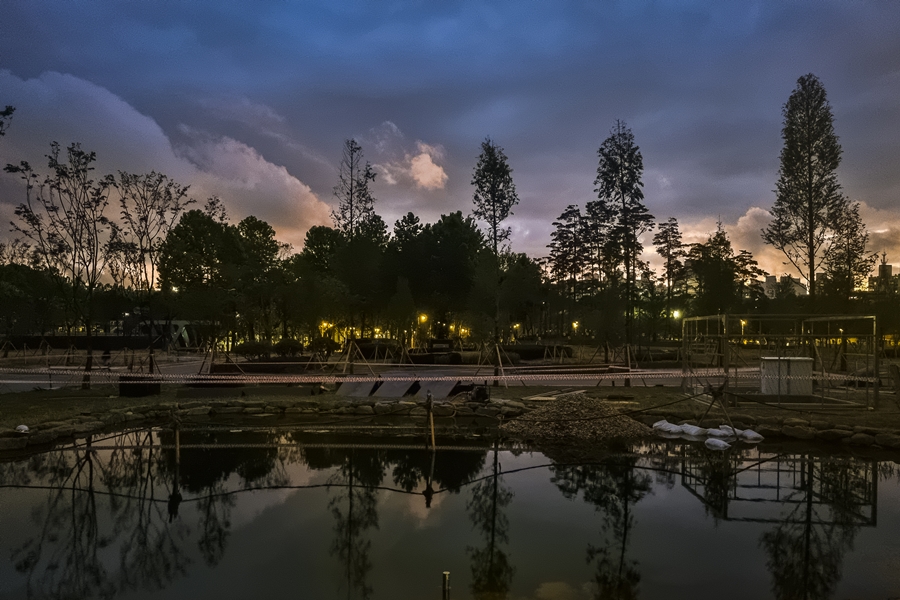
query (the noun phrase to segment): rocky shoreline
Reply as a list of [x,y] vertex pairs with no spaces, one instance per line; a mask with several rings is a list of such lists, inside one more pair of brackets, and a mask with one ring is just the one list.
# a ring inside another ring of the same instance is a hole
[[[393,417],[420,419],[426,418],[428,413],[424,400],[376,400],[372,398],[338,399],[333,396],[320,396],[301,399],[267,399],[245,398],[161,402],[157,401],[96,413],[81,414],[70,419],[28,424],[29,431],[26,435],[13,430],[0,431],[0,452],[20,450],[66,441],[120,428],[188,421],[202,423],[220,416],[229,420],[254,418],[254,423],[265,424],[270,419],[299,418],[314,419],[320,416],[333,416],[359,420]],[[523,402],[500,399],[488,402],[434,402],[433,413],[436,418],[448,417],[484,419],[496,422],[517,417],[530,410]],[[390,428],[390,423],[385,423],[385,428]]]
[[[329,394],[303,396],[261,393],[244,395],[238,390],[190,390],[190,394],[163,402],[158,398],[130,399],[127,407],[82,413],[66,419],[28,423],[29,433],[21,434],[12,429],[0,430],[0,452],[21,451],[129,427],[163,425],[175,422],[211,422],[218,418],[234,424],[251,419],[255,425],[283,424],[284,420],[312,423],[321,416],[331,416],[339,421],[382,424],[386,431],[399,421],[422,423],[427,415],[426,401],[412,398],[394,400],[371,398],[344,398]],[[500,425],[504,435],[523,441],[553,438],[554,443],[591,444],[614,438],[634,439],[642,435],[653,436],[648,426],[663,418],[675,424],[688,423],[702,427],[715,427],[728,422],[720,412],[699,420],[673,410],[650,408],[634,412],[600,398],[582,395],[573,405],[565,395],[553,400],[521,400],[494,398],[487,402],[474,402],[463,399],[434,403],[434,416],[445,423],[456,422],[462,427],[475,423]],[[795,440],[900,450],[900,429],[845,423],[836,415],[806,418],[752,414],[747,412],[730,412],[731,424],[740,429],[750,428],[764,436],[766,443]],[[599,414],[617,410],[623,414],[616,416],[618,425]],[[632,422],[637,428],[623,426],[621,419]],[[546,418],[543,424],[534,421]],[[529,418],[531,427],[525,428]]]

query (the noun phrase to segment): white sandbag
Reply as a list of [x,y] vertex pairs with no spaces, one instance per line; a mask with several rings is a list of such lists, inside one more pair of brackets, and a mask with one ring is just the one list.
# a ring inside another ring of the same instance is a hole
[[707,431],[707,435],[713,437],[718,438],[722,438],[733,437],[733,433],[722,429],[713,428],[709,428]]
[[681,426],[667,422],[666,419],[658,422],[653,425],[653,429],[657,431],[672,434],[681,434],[682,430]]
[[24,425],[18,425],[15,430],[19,433],[25,434],[29,433],[29,429],[28,426]]
[[707,449],[718,451],[723,451],[728,449],[732,446],[720,439],[712,438],[708,438],[704,443]]
[[739,437],[743,440],[749,442],[760,442],[764,440],[764,437],[760,434],[754,431],[749,429],[745,429],[740,433]]
[[683,432],[688,435],[693,436],[704,436],[707,434],[707,430],[708,429],[689,424],[682,424],[681,427]]
[[732,427],[728,425],[722,424],[717,428],[727,432],[730,435],[738,436],[737,430],[733,429]]

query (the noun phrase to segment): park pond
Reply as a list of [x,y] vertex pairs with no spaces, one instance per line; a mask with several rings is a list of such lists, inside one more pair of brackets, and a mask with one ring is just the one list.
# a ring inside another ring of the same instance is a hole
[[900,469],[895,461],[857,456],[839,449],[743,447],[716,454],[697,444],[660,440],[622,447],[579,460],[547,449],[546,454],[484,438],[447,441],[432,452],[418,439],[275,430],[183,428],[141,429],[103,436],[0,463],[0,598],[271,598],[275,597],[405,599],[442,598],[442,572],[449,572],[449,598],[539,600],[697,598],[895,598],[900,587]]

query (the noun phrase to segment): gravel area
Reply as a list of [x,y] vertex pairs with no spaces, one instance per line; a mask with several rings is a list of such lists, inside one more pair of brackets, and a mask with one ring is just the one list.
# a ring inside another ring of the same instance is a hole
[[573,393],[564,395],[521,417],[503,424],[500,429],[506,434],[524,441],[539,444],[604,444],[616,441],[636,440],[650,435],[651,431],[648,426],[620,413],[617,409],[606,404],[603,400],[589,397],[582,393]]

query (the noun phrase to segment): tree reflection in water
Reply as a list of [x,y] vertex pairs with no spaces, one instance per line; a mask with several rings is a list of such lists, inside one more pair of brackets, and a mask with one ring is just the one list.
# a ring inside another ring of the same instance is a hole
[[479,600],[489,600],[502,599],[507,597],[515,570],[508,556],[502,547],[509,542],[509,521],[504,511],[513,498],[513,493],[503,482],[498,454],[498,448],[495,441],[491,475],[473,484],[471,496],[465,505],[471,520],[483,539],[484,546],[479,548],[469,546],[466,553],[470,556],[472,577],[471,590],[474,597]]
[[[489,460],[484,447],[473,452],[445,453],[406,449],[356,450],[334,446],[316,449],[299,444],[278,447],[270,442],[287,440],[267,433],[181,432],[181,442],[192,446],[177,453],[178,432],[129,431],[108,440],[33,456],[20,462],[0,463],[0,486],[48,489],[33,511],[33,537],[12,550],[12,562],[22,577],[27,597],[110,597],[133,590],[160,590],[189,573],[192,562],[216,566],[226,553],[237,491],[283,487],[290,484],[285,465],[298,462],[327,473],[333,534],[330,550],[342,573],[339,587],[350,597],[369,598],[375,594],[370,580],[376,563],[372,537],[379,527],[378,501],[387,472],[393,481],[392,493],[420,494],[430,482],[437,493],[457,493],[472,483],[465,509],[479,540],[465,549],[471,564],[471,595],[479,599],[497,599],[509,596],[515,570],[509,555],[509,508],[514,494],[504,481],[496,443]],[[595,597],[623,600],[637,598],[641,579],[638,561],[629,558],[629,545],[635,525],[634,507],[650,491],[654,472],[659,486],[671,487],[677,480],[701,501],[716,521],[745,521],[768,524],[759,542],[772,578],[772,593],[779,599],[827,600],[835,595],[846,553],[851,550],[860,527],[875,525],[878,476],[893,477],[896,473],[882,464],[851,457],[765,454],[751,449],[711,454],[701,447],[666,442],[646,444],[595,464],[554,466],[552,481],[567,499],[581,496],[600,513],[600,542],[587,548],[587,562],[594,566]],[[473,479],[487,467],[487,477]]]
[[[833,597],[837,585],[840,581],[844,554],[853,548],[854,540],[860,526],[864,524],[874,525],[877,467],[875,463],[852,458],[832,460],[800,455],[793,457],[800,475],[799,486],[785,500],[791,508],[775,528],[764,533],[760,541],[768,556],[767,565],[772,576],[773,594],[780,600],[826,600]],[[871,515],[865,515],[865,509],[871,505]]]
[[285,465],[305,462],[309,469],[329,471],[329,511],[335,520],[331,554],[339,559],[348,596],[370,597],[373,592],[369,579],[372,568],[372,543],[367,535],[378,528],[377,498],[386,471],[391,470],[398,492],[418,493],[429,482],[441,493],[457,493],[484,467],[485,450],[438,457],[432,451],[401,449],[367,451],[344,448],[318,449],[304,448],[302,442],[277,446],[271,442],[291,442],[293,435],[282,438],[265,432],[178,431],[127,431],[96,444],[35,455],[26,461],[0,463],[0,486],[49,488],[46,500],[34,509],[35,535],[12,552],[15,566],[24,577],[28,597],[110,597],[129,590],[160,590],[189,573],[192,563],[200,561],[213,568],[222,560],[228,545],[237,491],[285,487],[290,484]]
[[[98,451],[90,439],[81,447],[36,455],[25,461],[0,465],[0,482],[6,485],[38,485],[49,490],[46,501],[33,510],[33,519],[39,527],[36,535],[11,552],[15,568],[26,577],[25,589],[28,598],[108,598],[126,590],[161,590],[186,573],[191,562],[188,549],[192,529],[170,512],[170,501],[182,484],[192,494],[197,510],[198,550],[209,566],[219,563],[226,545],[234,499],[224,485],[233,472],[240,471],[254,479],[241,478],[243,486],[282,484],[287,480],[274,448],[241,452],[243,457],[211,461],[204,455],[208,450],[187,450],[184,462],[175,449],[161,449],[158,442],[173,443],[173,432],[161,432],[157,441],[151,431],[129,431],[102,442],[105,448]],[[188,437],[189,443],[215,443],[218,434],[199,433]],[[265,435],[250,434],[255,442],[265,441]]]
[[840,580],[844,555],[852,546],[860,525],[875,526],[878,471],[878,463],[851,457],[834,457],[805,454],[786,455],[757,453],[751,458],[752,451],[735,449],[723,454],[685,446],[682,461],[682,474],[684,486],[701,499],[716,520],[774,523],[774,527],[761,535],[760,544],[767,554],[767,565],[772,577],[772,592],[780,600],[826,600],[832,597]]
[[373,567],[370,556],[372,541],[366,535],[370,529],[378,529],[377,499],[375,488],[380,485],[384,475],[383,464],[377,452],[356,453],[351,449],[336,471],[328,480],[331,496],[328,505],[334,520],[334,539],[331,546],[331,554],[336,555],[344,566],[348,597],[369,598],[374,591],[367,577]]
[[39,455],[29,461],[28,468],[39,479],[45,479],[52,488],[45,506],[35,513],[35,520],[42,525],[39,537],[30,539],[13,551],[12,557],[17,571],[27,576],[26,590],[28,597],[83,598],[93,596],[110,597],[116,589],[100,557],[101,550],[109,544],[109,538],[100,535],[98,519],[95,485],[100,474],[95,455],[89,443],[77,452]]
[[637,561],[627,558],[629,535],[634,526],[632,507],[651,491],[652,477],[636,469],[638,458],[633,456],[616,456],[599,464],[553,467],[554,475],[552,480],[567,498],[575,498],[581,491],[585,501],[594,505],[597,511],[602,513],[601,532],[604,541],[600,546],[589,545],[587,551],[587,563],[596,562],[595,583],[595,597],[599,599],[620,600],[630,600],[638,597],[638,589],[641,578]]
[[148,430],[128,433],[119,440],[122,445],[135,445],[134,449],[112,451],[106,463],[103,481],[110,495],[109,503],[114,522],[111,537],[120,540],[119,589],[162,589],[177,577],[185,575],[189,562],[184,547],[186,535],[185,528],[168,526],[168,506],[159,500],[168,497],[172,485],[177,485],[166,452],[150,446],[153,436]]

